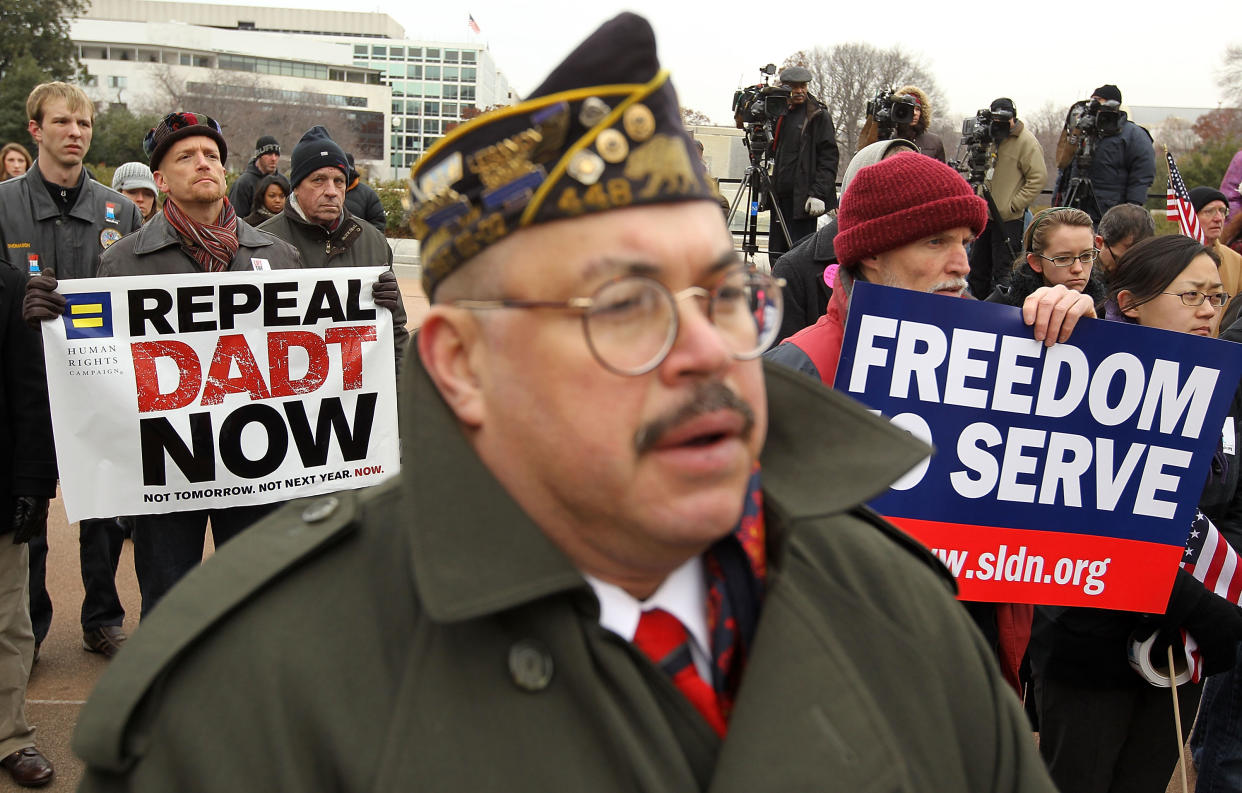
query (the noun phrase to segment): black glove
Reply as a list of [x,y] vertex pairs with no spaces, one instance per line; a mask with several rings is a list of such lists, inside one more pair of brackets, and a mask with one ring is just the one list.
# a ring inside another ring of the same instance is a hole
[[30,278],[27,285],[22,307],[22,315],[27,324],[37,329],[42,321],[58,319],[65,312],[66,298],[55,291],[58,283],[54,275],[49,273]]
[[390,270],[381,273],[377,281],[373,286],[372,296],[376,305],[387,309],[391,312],[395,313],[400,305],[400,288],[395,274]]
[[34,536],[46,534],[46,524],[49,506],[49,499],[33,496],[15,496],[14,501],[14,512],[12,520],[13,530],[12,540],[14,544],[23,544],[29,542]]
[[1211,592],[1184,570],[1179,569],[1165,618],[1162,622],[1161,636],[1157,644],[1163,653],[1166,640],[1172,642],[1177,636],[1177,628],[1183,628],[1194,638],[1202,653],[1205,676],[1230,670],[1234,666],[1238,643],[1242,641],[1242,608]]

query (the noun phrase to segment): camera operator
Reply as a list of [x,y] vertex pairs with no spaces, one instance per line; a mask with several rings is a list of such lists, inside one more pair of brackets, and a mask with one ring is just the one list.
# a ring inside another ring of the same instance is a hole
[[833,122],[823,103],[808,94],[811,73],[803,67],[792,66],[784,69],[779,76],[780,82],[790,90],[789,109],[776,123],[773,146],[774,156],[773,182],[774,192],[789,235],[788,244],[780,229],[780,219],[773,213],[769,238],[769,261],[772,265],[790,246],[816,231],[816,218],[837,206],[835,186],[839,155]]
[[[932,117],[932,105],[926,93],[916,86],[906,85],[894,92],[894,97],[908,97],[914,101],[913,119],[910,124],[896,123],[894,137],[912,141],[921,153],[943,162],[947,162],[946,150],[940,136],[928,130]],[[859,137],[859,150],[875,142],[880,138],[878,126],[873,117],[868,116]]]
[[1022,250],[1023,216],[1045,185],[1048,178],[1042,148],[1034,136],[1017,117],[1015,104],[1009,98],[998,98],[990,104],[991,122],[989,126],[996,152],[994,164],[983,181],[982,187],[991,204],[988,225],[972,247],[969,280],[972,293],[982,299],[989,295],[995,287],[1008,281],[1017,254]]
[[[1093,90],[1085,115],[1098,114],[1100,121],[1085,137],[1098,139],[1088,169],[1082,173],[1079,158],[1072,156],[1075,146],[1067,140],[1073,130],[1063,130],[1058,150],[1058,165],[1062,170],[1058,182],[1058,196],[1064,193],[1072,179],[1086,177],[1090,179],[1095,200],[1086,202],[1080,208],[1088,212],[1096,224],[1111,207],[1125,203],[1143,205],[1155,177],[1155,155],[1152,138],[1145,129],[1130,121],[1126,112],[1117,109],[1123,99],[1117,85],[1107,84]],[[1105,113],[1116,114],[1118,120],[1105,122]]]

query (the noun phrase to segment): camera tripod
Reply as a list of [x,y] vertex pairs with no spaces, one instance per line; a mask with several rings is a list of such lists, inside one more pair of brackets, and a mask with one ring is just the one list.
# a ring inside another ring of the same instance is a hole
[[1072,164],[1071,173],[1077,174],[1069,179],[1068,188],[1059,204],[1085,211],[1098,224],[1101,214],[1091,179],[1088,175],[1092,164],[1094,153],[1094,140],[1086,135],[1080,143]]
[[[766,163],[762,159],[756,163],[752,157],[752,164],[747,167],[744,177],[730,207],[727,218],[727,224],[731,230],[733,221],[743,195],[747,196],[748,210],[746,228],[743,234],[742,249],[745,261],[749,264],[753,264],[754,255],[758,250],[757,239],[758,217],[761,196],[766,197],[774,217],[779,223],[779,227],[786,240],[787,250],[793,246],[784,218],[777,201],[770,176],[767,172]],[[773,232],[770,227],[769,236]]]

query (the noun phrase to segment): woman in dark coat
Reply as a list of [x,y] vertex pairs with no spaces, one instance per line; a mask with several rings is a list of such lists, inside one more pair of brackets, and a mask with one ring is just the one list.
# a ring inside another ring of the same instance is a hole
[[278,173],[265,175],[258,183],[254,195],[254,211],[243,220],[255,228],[281,212],[291,191],[291,187],[286,177]]
[[1009,283],[997,286],[987,298],[988,302],[1021,306],[1028,295],[1040,287],[1061,284],[1089,295],[1095,301],[1097,312],[1102,311],[1106,300],[1105,287],[1094,267],[1100,252],[1094,248],[1094,231],[1090,216],[1081,210],[1065,207],[1052,207],[1038,213],[1023,235],[1023,251],[1015,261]]
[[[1040,725],[1040,750],[1061,793],[1163,793],[1179,756],[1168,689],[1151,685],[1129,666],[1128,649],[1132,641],[1160,633],[1153,656],[1163,659],[1171,642],[1176,656],[1182,655],[1179,630],[1184,629],[1199,645],[1206,675],[1232,668],[1235,648],[1242,637],[1242,609],[1210,591],[1186,571],[1179,569],[1165,612],[1157,615],[1083,608],[1038,606],[1029,650]],[[1214,252],[1188,237],[1170,236],[1144,239],[1124,254],[1113,274],[1110,296],[1122,321],[1210,338],[1216,331],[1223,293]],[[1242,443],[1242,410],[1235,396],[1218,451],[1199,501],[1199,508],[1228,538],[1242,522],[1242,495],[1239,491],[1238,443]],[[1183,736],[1193,722],[1203,684],[1183,683],[1178,689]]]

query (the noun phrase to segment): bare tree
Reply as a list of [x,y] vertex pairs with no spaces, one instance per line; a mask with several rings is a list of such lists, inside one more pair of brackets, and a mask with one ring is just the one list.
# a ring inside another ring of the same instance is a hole
[[1044,160],[1051,184],[1055,181],[1057,173],[1056,162],[1056,150],[1063,128],[1068,108],[1059,106],[1050,99],[1034,113],[1019,115],[1026,127],[1035,136],[1043,151]]
[[287,168],[288,157],[304,132],[316,125],[324,125],[343,151],[355,153],[358,159],[383,159],[383,113],[316,104],[314,94],[280,89],[268,76],[247,72],[215,69],[200,78],[187,79],[170,64],[156,64],[150,68],[151,82],[147,110],[164,114],[174,109],[200,112],[213,117],[219,122],[229,150],[228,167],[242,171],[253,156],[255,142],[263,135],[273,135],[282,145],[282,169]]
[[1224,93],[1226,102],[1236,107],[1242,107],[1242,45],[1233,45],[1226,48],[1223,64],[1218,74],[1218,84]]
[[708,115],[702,112],[692,108],[682,106],[680,110],[683,125],[687,127],[694,125],[711,125],[714,123]]
[[810,92],[824,102],[834,121],[837,141],[841,151],[842,172],[855,150],[864,121],[867,102],[880,91],[899,87],[906,84],[916,85],[927,94],[932,105],[934,124],[937,112],[945,114],[946,100],[929,69],[920,58],[899,47],[884,50],[863,42],[851,42],[826,48],[820,47],[796,52],[785,60],[784,66],[801,65],[811,72]]
[[1188,152],[1198,147],[1201,141],[1190,120],[1180,117],[1168,117],[1152,128],[1151,133],[1157,149],[1162,145],[1175,152]]

